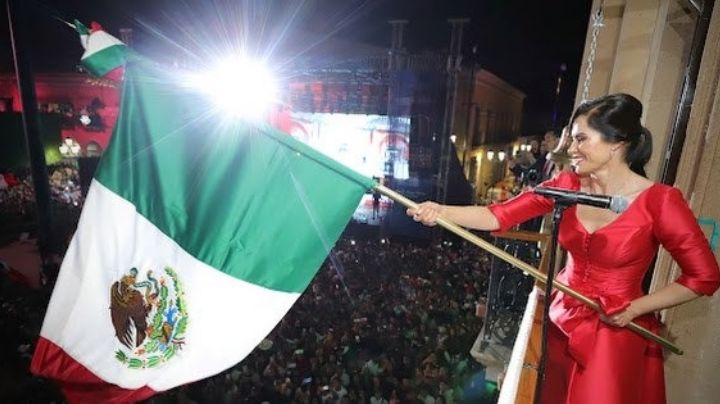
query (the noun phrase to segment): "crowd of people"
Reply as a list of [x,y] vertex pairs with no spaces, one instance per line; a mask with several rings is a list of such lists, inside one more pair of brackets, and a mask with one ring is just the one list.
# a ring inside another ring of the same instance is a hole
[[339,242],[311,285],[277,327],[253,353],[235,367],[217,376],[150,399],[150,403],[181,402],[318,403],[427,403],[492,402],[493,392],[485,380],[482,367],[470,357],[469,351],[483,324],[475,314],[476,303],[485,295],[489,274],[488,257],[476,248],[458,248],[445,243],[430,248],[384,240],[358,241],[344,239]]
[[[40,289],[33,288],[26,275],[0,261],[0,330],[0,364],[0,402],[36,402],[40,403],[63,402],[63,398],[56,386],[47,380],[30,376],[29,364],[53,286],[52,281],[59,268],[59,260],[48,261],[43,269]],[[0,235],[0,246],[20,240],[37,237],[31,231],[36,220],[36,206],[32,179],[28,170],[20,171],[3,171],[0,175],[0,221],[2,228]],[[51,208],[53,212],[54,229],[58,237],[58,249],[62,249],[68,234],[72,233],[79,215],[83,200],[77,169],[71,163],[48,166],[48,174]]]
[[[382,239],[362,241],[345,238],[338,242],[313,282],[284,319],[250,356],[231,369],[213,377],[152,397],[150,403],[183,402],[353,403],[447,403],[492,400],[492,384],[485,381],[483,368],[468,354],[482,326],[482,320],[475,315],[475,306],[486,294],[489,271],[488,257],[477,248],[454,246],[447,242],[430,247]],[[18,283],[4,271],[0,276],[0,328],[12,331],[2,333],[0,358],[4,364],[2,395],[13,401],[42,402],[63,402],[63,396],[54,384],[29,373],[29,364],[52,288],[52,281],[37,290]],[[34,217],[34,195],[31,177],[26,173],[4,173],[0,182],[0,211],[3,217]],[[83,202],[77,169],[70,165],[52,166],[49,172],[51,199],[54,211],[78,212]],[[58,268],[45,268],[45,273],[56,273]]]
[[[10,172],[0,173],[0,213],[4,216],[23,216],[34,209],[35,202],[33,185],[31,176],[26,172]],[[51,202],[61,205],[67,205],[79,208],[83,201],[78,172],[77,168],[70,164],[60,164],[49,167],[48,175]]]
[[4,174],[0,175],[0,211],[5,216],[15,215],[24,216],[28,211],[32,210],[34,202],[34,193],[30,176],[19,175],[9,172]]
[[[483,367],[471,358],[469,352],[482,326],[482,319],[476,316],[476,305],[486,294],[490,266],[488,256],[475,247],[454,245],[448,242],[429,247],[383,239],[362,241],[345,238],[339,241],[307,290],[270,335],[245,359],[234,367],[216,376],[160,394],[150,399],[148,403],[204,402],[293,403],[431,403],[494,402],[494,384],[485,380]],[[5,391],[12,398],[30,402],[63,402],[63,396],[51,382],[30,375],[27,370],[51,289],[51,284],[39,291],[14,287],[10,293],[4,293],[11,281],[3,279],[3,293],[0,297],[0,326],[4,329],[1,358],[14,369],[2,378],[12,384]]]
[[507,160],[507,169],[500,180],[492,184],[478,200],[479,204],[488,204],[507,200],[521,192],[525,188],[534,186],[552,177],[559,167],[556,167],[556,158],[550,158],[561,140],[558,130],[547,130],[542,137],[529,137],[524,145]]
[[541,141],[534,139],[529,142],[529,150],[521,150],[508,161],[508,165],[509,171],[513,174],[515,181],[519,188],[527,186],[533,186],[552,177],[555,168],[555,162],[550,158],[550,154],[557,146],[560,140],[559,134],[554,130],[548,130],[543,136]]
[[28,285],[15,279],[8,275],[7,267],[0,270],[0,330],[0,364],[0,401],[8,403],[60,403],[64,401],[63,397],[55,385],[51,381],[32,376],[29,371],[29,366],[35,343],[38,337],[52,288],[48,286],[38,289],[33,289]]

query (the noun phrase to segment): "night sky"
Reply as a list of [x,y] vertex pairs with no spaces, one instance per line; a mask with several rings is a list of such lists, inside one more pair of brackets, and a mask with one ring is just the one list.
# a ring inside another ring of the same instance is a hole
[[[537,1],[515,0],[377,0],[363,1],[341,0],[247,0],[243,1],[217,0],[12,0],[26,2],[30,10],[30,35],[34,71],[72,71],[82,52],[76,33],[53,17],[68,20],[77,18],[84,22],[99,21],[111,33],[118,36],[119,27],[133,27],[136,49],[160,60],[164,54],[186,49],[197,56],[205,46],[219,47],[240,35],[261,54],[272,46],[294,38],[294,32],[306,32],[322,37],[356,41],[380,47],[390,46],[390,19],[409,19],[404,43],[410,52],[441,50],[449,47],[450,29],[447,18],[466,17],[471,19],[463,38],[465,58],[476,60],[480,65],[526,93],[524,134],[538,134],[550,125],[555,99],[555,84],[562,65],[567,65],[560,102],[560,117],[567,117],[572,109],[591,4],[590,0],[549,0]],[[0,36],[0,72],[12,72],[12,58],[6,14],[3,9]]]

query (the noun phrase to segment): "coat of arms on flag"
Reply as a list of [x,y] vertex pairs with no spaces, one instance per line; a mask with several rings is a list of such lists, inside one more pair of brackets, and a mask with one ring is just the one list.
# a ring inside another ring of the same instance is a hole
[[172,358],[178,350],[182,349],[188,321],[188,315],[182,286],[175,271],[168,267],[157,279],[151,270],[144,272],[145,279],[141,279],[138,269],[134,267],[112,285],[110,291],[111,303],[110,307],[111,317],[117,339],[123,346],[116,351],[115,356],[118,360],[132,369],[153,368],[159,366]]

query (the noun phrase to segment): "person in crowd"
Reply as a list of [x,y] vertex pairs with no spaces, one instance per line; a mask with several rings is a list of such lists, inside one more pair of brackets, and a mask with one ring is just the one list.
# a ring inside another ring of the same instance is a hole
[[380,217],[380,210],[381,198],[382,196],[380,192],[376,190],[373,190],[372,197],[373,219],[376,219]]
[[530,169],[534,171],[535,175],[535,179],[531,185],[534,185],[538,183],[552,178],[555,171],[556,165],[551,157],[551,153],[556,149],[559,141],[559,136],[555,130],[548,130],[544,135],[540,147],[540,157],[538,158]]
[[[542,185],[571,190],[626,198],[629,207],[621,213],[584,205],[572,206],[565,210],[561,220],[559,242],[569,255],[565,268],[559,273],[557,279],[598,302],[603,310],[600,314],[570,297],[556,291],[551,300],[546,373],[541,399],[543,403],[621,404],[665,402],[662,349],[655,343],[625,328],[632,320],[656,333],[660,326],[655,314],[659,310],[687,302],[703,295],[712,295],[720,285],[720,270],[708,243],[687,203],[678,189],[648,180],[643,169],[652,153],[651,133],[641,125],[642,103],[628,94],[613,94],[586,101],[577,108],[571,119],[571,142],[568,151],[574,171],[562,171]],[[406,213],[425,225],[434,225],[439,216],[472,229],[503,231],[530,218],[550,212],[555,202],[529,190],[504,203],[487,206],[447,206],[427,201]],[[642,280],[660,244],[669,252],[683,271],[674,283],[649,294],[643,294]]]
[[540,146],[542,144],[536,139],[532,139],[529,144],[530,146],[530,151],[534,158],[536,160],[540,158],[542,153]]
[[508,167],[511,173],[515,176],[516,182],[524,186],[527,182],[527,175],[529,170],[535,166],[536,160],[533,154],[529,151],[521,150],[508,161]]

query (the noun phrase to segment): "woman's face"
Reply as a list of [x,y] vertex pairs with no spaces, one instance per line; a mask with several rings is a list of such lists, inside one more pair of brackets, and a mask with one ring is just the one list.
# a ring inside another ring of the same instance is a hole
[[586,175],[594,173],[607,167],[610,162],[619,158],[619,143],[614,144],[605,141],[602,134],[588,125],[587,116],[580,116],[574,121],[571,132],[571,137],[572,141],[568,149],[572,165],[576,173],[580,175]]

